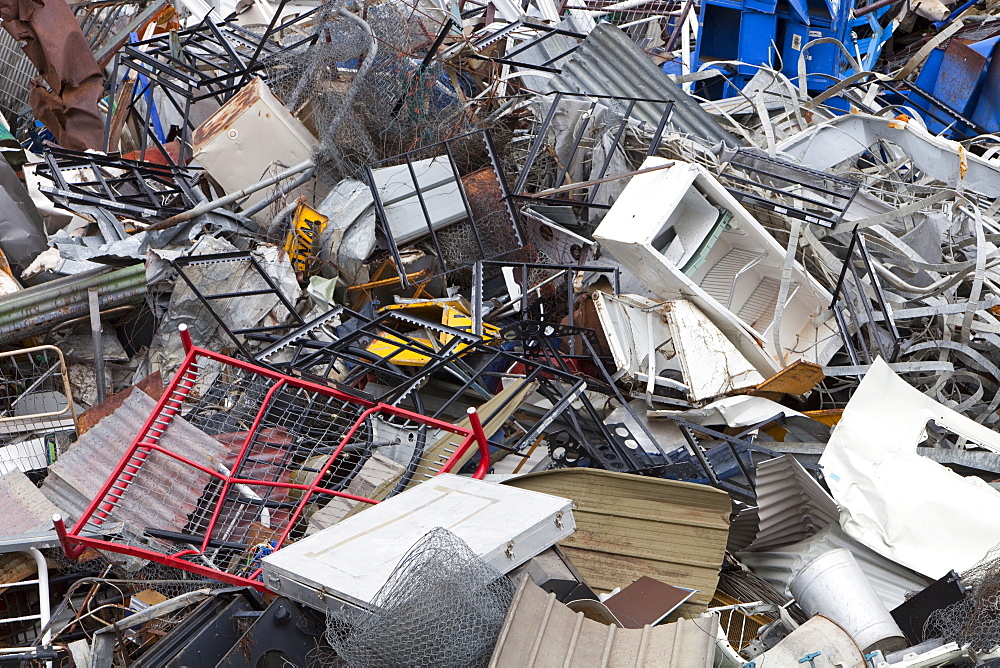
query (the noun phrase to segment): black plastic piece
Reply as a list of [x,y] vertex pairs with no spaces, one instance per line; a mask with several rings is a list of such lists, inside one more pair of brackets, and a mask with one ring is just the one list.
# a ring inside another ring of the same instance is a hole
[[967,593],[959,575],[953,570],[898,606],[890,612],[893,618],[911,644],[916,644],[922,641],[923,630],[926,620],[934,611],[958,602],[964,599]]

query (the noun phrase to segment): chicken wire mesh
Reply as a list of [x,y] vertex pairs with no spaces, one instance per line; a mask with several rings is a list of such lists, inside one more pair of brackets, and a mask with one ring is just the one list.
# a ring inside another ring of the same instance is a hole
[[464,667],[484,666],[488,663],[513,598],[515,587],[511,581],[477,556],[463,540],[444,528],[436,528],[428,533],[409,550],[372,601],[372,612],[351,607],[329,613],[326,637],[328,642],[349,665],[357,667],[419,666]]
[[988,651],[1000,645],[1000,545],[997,545],[977,564],[961,574],[961,582],[967,587],[967,594],[962,600],[932,612],[924,624],[923,639],[940,638],[955,642],[962,646],[968,646],[975,651]]
[[0,475],[16,469],[23,472],[40,471],[56,460],[58,453],[56,435],[76,436],[76,411],[64,356],[56,346],[39,346],[29,348],[0,353]]
[[[388,413],[404,423],[427,424],[454,434],[458,450],[468,449],[475,439],[471,430],[356,397],[198,348],[191,348],[185,362],[113,472],[62,544],[69,555],[76,556],[87,546],[125,555],[131,560],[146,559],[226,582],[264,587],[259,583],[261,559],[281,546],[334,523],[359,506],[375,502],[364,494],[396,475],[401,466],[379,451],[373,436],[376,417]],[[203,391],[198,390],[200,372],[211,367],[219,370],[215,381]],[[80,535],[90,533],[110,535],[107,541]]]
[[[465,126],[463,109],[452,91],[438,82],[445,76],[441,64],[415,57],[413,26],[400,2],[369,5],[363,18],[346,10],[343,1],[327,3],[306,31],[317,39],[309,49],[288,51],[269,59],[266,72],[269,87],[290,109],[299,114],[316,133],[319,141],[315,154],[318,178],[330,188],[343,178],[360,177],[366,165],[428,143],[440,141],[459,132]],[[300,39],[301,35],[289,35],[281,41]]]

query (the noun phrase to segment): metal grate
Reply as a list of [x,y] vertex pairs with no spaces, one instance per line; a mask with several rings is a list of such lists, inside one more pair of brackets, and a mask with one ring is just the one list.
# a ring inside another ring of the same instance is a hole
[[[469,267],[477,261],[491,259],[521,248],[524,244],[524,237],[516,212],[511,204],[507,184],[488,130],[470,133],[385,160],[368,168],[367,179],[373,195],[378,220],[391,250],[397,267],[404,267],[400,251],[417,243],[437,258],[443,275]],[[410,285],[405,275],[400,275],[405,288]]]
[[3,113],[13,128],[15,118],[27,107],[31,79],[38,74],[36,69],[23,52],[17,42],[4,30],[0,30],[0,113]]
[[795,218],[827,228],[834,228],[841,220],[860,189],[860,183],[841,177],[808,168],[745,149],[739,149],[733,153],[719,177],[732,195],[746,206],[768,210],[782,216]]
[[[424,425],[448,434],[453,446],[441,472],[446,472],[475,444],[488,465],[488,447],[477,415],[470,413],[470,429],[387,405],[379,404],[192,346],[186,330],[181,330],[187,354],[171,384],[113,472],[71,531],[56,523],[65,552],[75,558],[87,547],[146,559],[231,583],[265,589],[260,579],[260,560],[272,551],[315,530],[336,522],[357,506],[376,502],[359,493],[381,481],[366,479],[379,461],[386,463],[384,479],[392,474],[391,460],[377,452],[382,444],[374,438],[380,422],[389,418],[415,429]],[[203,396],[195,396],[201,374],[220,368],[218,379]],[[485,466],[479,467],[477,478],[486,474]],[[106,535],[104,540],[82,535]]]
[[54,435],[61,432],[76,435],[76,414],[64,358],[61,351],[53,346],[39,346],[0,354],[0,474],[16,469],[25,472],[44,469],[58,457]]
[[59,203],[101,207],[118,215],[134,217],[140,220],[157,221],[187,210],[195,205],[193,190],[197,174],[187,169],[50,147],[44,154],[45,163],[39,166],[36,173],[54,185],[39,185],[40,191]]

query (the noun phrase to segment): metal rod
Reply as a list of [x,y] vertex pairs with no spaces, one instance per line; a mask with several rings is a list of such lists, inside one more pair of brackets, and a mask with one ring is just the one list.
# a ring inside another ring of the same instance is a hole
[[275,175],[243,189],[197,206],[189,210],[175,215],[151,226],[147,227],[145,231],[155,231],[166,229],[237,201],[251,194],[268,187],[285,179],[315,167],[313,160],[308,159]]
[[88,297],[91,329],[94,351],[95,378],[97,394],[97,403],[105,402],[107,391],[102,332],[102,325],[100,317],[99,292],[98,287],[89,287],[88,292]]

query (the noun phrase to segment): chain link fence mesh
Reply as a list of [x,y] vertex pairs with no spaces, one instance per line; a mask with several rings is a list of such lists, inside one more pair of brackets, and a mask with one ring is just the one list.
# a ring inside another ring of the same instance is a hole
[[355,668],[400,666],[432,666],[461,668],[487,665],[516,589],[511,581],[477,556],[464,541],[446,529],[438,528],[428,533],[409,550],[372,602],[373,612],[352,608],[328,615],[326,639],[342,659]]

